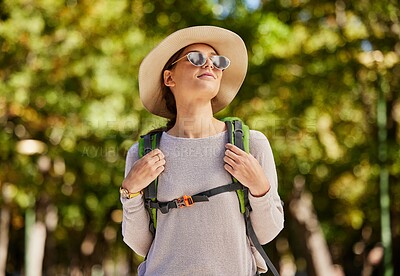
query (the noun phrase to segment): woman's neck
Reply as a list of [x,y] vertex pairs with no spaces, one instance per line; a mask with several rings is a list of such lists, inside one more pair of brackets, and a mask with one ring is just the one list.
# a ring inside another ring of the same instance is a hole
[[206,108],[201,108],[198,106],[194,108],[184,110],[178,109],[176,121],[175,125],[168,131],[168,134],[178,137],[191,138],[200,138],[209,137],[217,134],[225,130],[225,124],[222,122],[214,118],[211,106]]

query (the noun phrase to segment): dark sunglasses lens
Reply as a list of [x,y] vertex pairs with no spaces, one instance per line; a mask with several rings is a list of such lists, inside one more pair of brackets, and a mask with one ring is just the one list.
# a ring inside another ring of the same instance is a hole
[[212,59],[214,66],[219,69],[223,70],[227,68],[230,64],[230,60],[227,58],[223,56],[213,56]]
[[188,54],[188,58],[191,63],[196,66],[203,66],[206,62],[206,58],[202,53],[198,52],[192,52]]

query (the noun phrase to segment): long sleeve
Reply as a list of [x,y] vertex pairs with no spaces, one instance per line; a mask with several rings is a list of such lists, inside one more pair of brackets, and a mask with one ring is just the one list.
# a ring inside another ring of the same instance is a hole
[[[123,209],[123,219],[122,232],[126,243],[138,254],[148,256],[138,269],[138,275],[254,275],[258,268],[259,272],[267,270],[266,265],[260,254],[249,243],[244,219],[241,213],[236,192],[225,192],[209,198],[209,201],[196,203],[192,206],[172,209],[167,213],[157,212],[157,229],[154,238],[149,230],[149,217],[141,196],[130,199],[122,199]],[[200,138],[185,138],[172,136],[163,132],[159,149],[163,152],[166,162],[165,169],[158,177],[157,199],[163,203],[186,195],[192,195],[231,183],[231,176],[224,168],[225,145],[228,141],[227,131],[210,137]],[[261,243],[265,243],[273,239],[283,227],[283,212],[277,190],[277,178],[271,149],[265,136],[258,132],[250,131],[250,148],[253,154],[260,162],[271,183],[271,189],[265,197],[257,198],[250,197],[250,203],[253,208],[252,216],[253,226]],[[126,176],[138,158],[138,147],[136,143],[129,151],[126,162]]]
[[278,192],[278,183],[276,169],[272,151],[268,140],[261,132],[255,131],[250,131],[250,152],[260,163],[263,168],[271,187],[268,193],[262,197],[253,197],[250,193],[249,198],[252,209],[251,216],[252,225],[261,244],[266,244],[275,238],[283,228],[284,224],[284,212]]
[[[153,240],[153,236],[149,229],[149,215],[144,205],[142,195],[141,195],[131,199],[127,199],[121,198],[121,202],[123,207],[122,233],[124,242],[134,251],[139,255],[144,256],[147,254]],[[138,158],[138,144],[134,144],[127,153],[125,172],[125,177],[127,176],[134,163]]]

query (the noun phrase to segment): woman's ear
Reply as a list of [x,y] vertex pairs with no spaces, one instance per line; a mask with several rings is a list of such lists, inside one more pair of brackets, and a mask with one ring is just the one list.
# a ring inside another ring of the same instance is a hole
[[168,87],[174,87],[175,85],[175,81],[173,80],[172,71],[168,70],[165,70],[163,74],[164,84]]

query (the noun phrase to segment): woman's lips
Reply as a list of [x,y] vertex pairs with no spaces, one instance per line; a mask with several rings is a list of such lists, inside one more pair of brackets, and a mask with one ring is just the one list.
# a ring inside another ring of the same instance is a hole
[[215,78],[214,74],[207,72],[205,73],[204,73],[198,76],[198,78],[209,77],[213,78],[214,80]]

